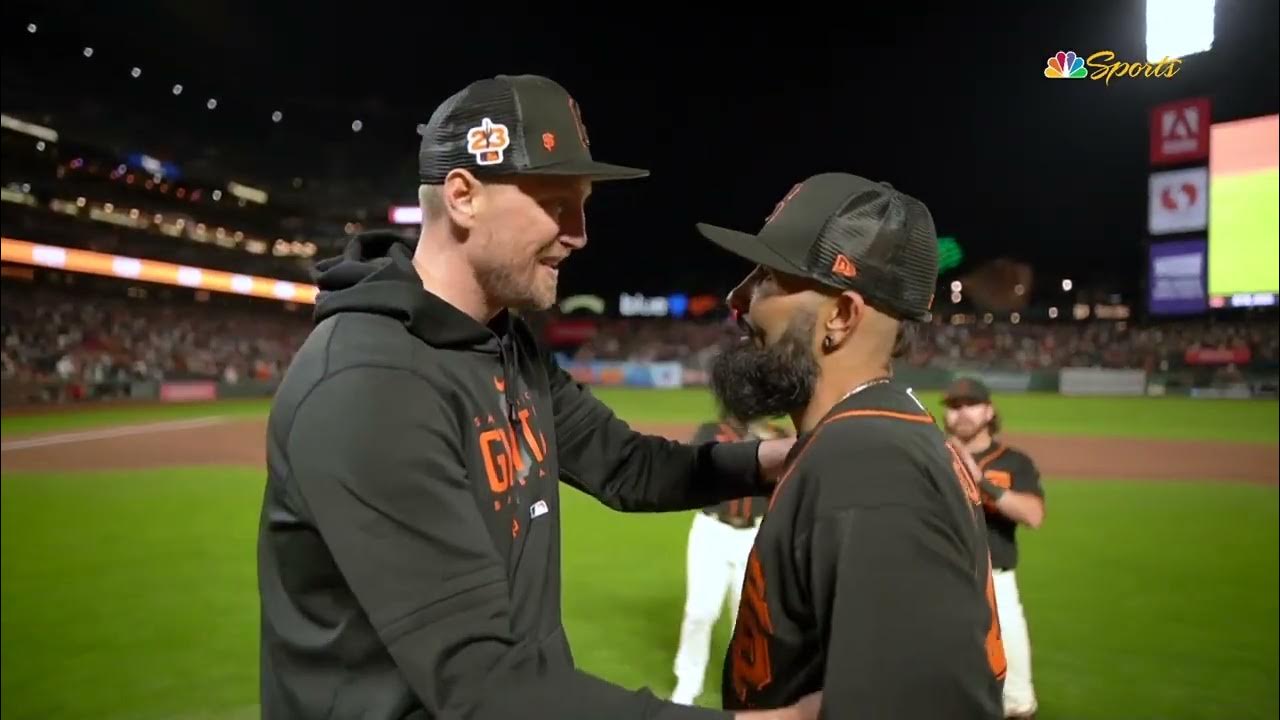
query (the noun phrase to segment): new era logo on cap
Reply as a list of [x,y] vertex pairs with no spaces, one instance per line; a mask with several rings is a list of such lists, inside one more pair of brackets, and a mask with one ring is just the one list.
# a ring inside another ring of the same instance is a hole
[[937,276],[937,238],[931,215],[921,202],[887,185],[846,173],[827,173],[814,176],[793,187],[776,206],[757,235],[704,224],[696,226],[705,237],[748,261],[787,274],[811,279],[829,287],[858,291],[871,306],[901,319],[922,320],[928,318]]
[[475,82],[452,96],[439,106],[424,129],[419,158],[419,177],[424,184],[440,184],[453,169],[467,169],[477,173],[579,176],[597,180],[631,179],[647,176],[648,171],[600,162],[592,159],[588,137],[578,104],[564,88],[548,78],[530,75],[500,76]]

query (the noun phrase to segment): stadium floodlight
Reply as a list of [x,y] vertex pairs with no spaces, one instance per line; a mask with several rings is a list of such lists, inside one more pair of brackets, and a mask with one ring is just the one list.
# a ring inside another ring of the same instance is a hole
[[27,26],[27,31],[31,34],[35,34],[38,30],[38,26],[34,23],[29,23]]
[[363,129],[363,122],[360,120],[355,120],[351,126],[352,131],[358,133]]
[[1068,292],[1072,290],[1073,286],[1072,280],[1068,279],[1063,279],[1061,285],[1063,291]]
[[961,280],[955,280],[950,283],[950,287],[951,291],[957,293],[962,291],[963,286]]
[[274,123],[278,123],[282,121],[283,117],[283,113],[279,110],[275,110],[272,114],[271,118]]
[[1211,50],[1214,38],[1215,0],[1146,0],[1146,57],[1148,62],[1158,62],[1164,59],[1174,59]]
[[389,209],[389,221],[395,224],[422,224],[422,212],[420,206],[394,206]]
[[172,89],[173,94],[176,96],[180,95],[183,91],[183,86],[180,84],[175,84]]
[[91,47],[85,47],[83,50],[83,55],[87,58],[91,58],[94,53],[94,49]]
[[1048,311],[1048,315],[1050,319],[1056,319],[1059,315],[1059,311],[1057,307],[1050,307]]
[[213,110],[217,108],[218,102],[216,98],[210,98],[207,102],[206,106],[209,110]]
[[130,73],[132,77],[136,79],[140,77],[142,73],[141,69],[136,66],[132,68]]

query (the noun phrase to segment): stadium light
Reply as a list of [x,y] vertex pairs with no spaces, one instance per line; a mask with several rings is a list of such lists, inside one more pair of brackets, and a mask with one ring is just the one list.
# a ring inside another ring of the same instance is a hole
[[955,280],[950,283],[950,288],[953,293],[958,293],[962,291],[962,282],[958,280]]
[[206,105],[209,110],[213,110],[217,108],[218,102],[216,98],[211,98],[207,101]]
[[1019,312],[1013,312],[1010,317],[1010,321],[1012,324],[1016,324],[1020,323],[1021,317]]
[[[51,128],[24,121],[12,116],[0,113],[0,127],[50,142],[58,142],[59,137],[57,132]],[[77,169],[83,164],[83,160],[77,158],[79,165],[75,160],[71,164],[72,169]]]
[[172,93],[176,96],[180,95],[183,91],[183,86],[180,84],[175,84],[172,89]]
[[136,79],[140,77],[142,73],[141,69],[136,66],[132,68],[130,73],[132,77]]
[[283,117],[283,113],[279,110],[275,110],[272,114],[271,118],[274,123],[278,123],[282,121]]
[[83,54],[85,58],[91,58],[94,53],[94,49],[91,47],[85,47],[83,50]]
[[363,122],[360,120],[355,120],[351,126],[352,131],[358,133],[363,129]]
[[1215,0],[1146,0],[1146,59],[1153,63],[1166,59],[1174,59],[1210,50],[1214,40]]
[[164,285],[189,287],[208,291],[311,304],[315,302],[317,288],[312,285],[265,277],[236,274],[218,270],[176,265],[169,263],[34,243],[5,237],[0,240],[0,259],[22,265],[47,267],[73,272],[111,277],[135,279]]
[[422,224],[422,212],[420,206],[394,206],[389,209],[389,221],[395,224]]
[[960,292],[952,292],[950,298],[951,298],[951,302],[957,304],[961,302],[962,296]]
[[27,26],[27,31],[31,34],[35,34],[38,30],[38,26],[34,23],[29,23]]
[[1072,290],[1073,286],[1072,280],[1068,279],[1063,279],[1061,285],[1063,292],[1068,292]]
[[1058,318],[1059,312],[1058,307],[1050,307],[1048,311],[1048,315],[1050,319],[1054,319]]

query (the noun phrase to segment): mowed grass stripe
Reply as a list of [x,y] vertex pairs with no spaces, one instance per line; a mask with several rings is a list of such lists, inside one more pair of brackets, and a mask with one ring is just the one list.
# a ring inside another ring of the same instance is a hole
[[269,410],[269,400],[259,399],[242,400],[236,399],[210,402],[177,403],[170,405],[138,405],[116,404],[96,406],[86,405],[81,410],[55,406],[45,413],[12,415],[0,418],[0,433],[7,440],[46,433],[76,431],[111,426],[180,420],[216,416],[251,418],[265,416]]
[[[1006,427],[1022,433],[1261,443],[1280,443],[1280,404],[1275,400],[1213,400],[1176,397],[1148,398],[1067,397],[1041,393],[1005,393],[996,397]],[[3,418],[2,430],[4,439],[109,425],[217,415],[264,417],[269,410],[269,400],[232,400],[215,403],[139,407],[117,406],[82,411],[10,417]],[[620,388],[595,388],[593,392],[629,422],[693,424],[715,418],[715,402],[705,389],[652,390]],[[918,397],[934,415],[940,414],[940,393],[923,391]]]

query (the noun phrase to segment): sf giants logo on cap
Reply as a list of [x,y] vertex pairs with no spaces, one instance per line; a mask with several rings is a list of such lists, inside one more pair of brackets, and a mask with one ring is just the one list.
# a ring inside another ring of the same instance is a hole
[[788,203],[798,194],[802,186],[802,183],[796,183],[791,189],[775,206],[773,210],[767,217],[765,221],[766,225],[774,220]]
[[467,135],[468,151],[475,155],[477,164],[482,165],[494,165],[503,163],[504,151],[511,145],[507,126],[503,124],[493,123],[490,118],[485,117],[480,126],[474,127],[469,130]]

